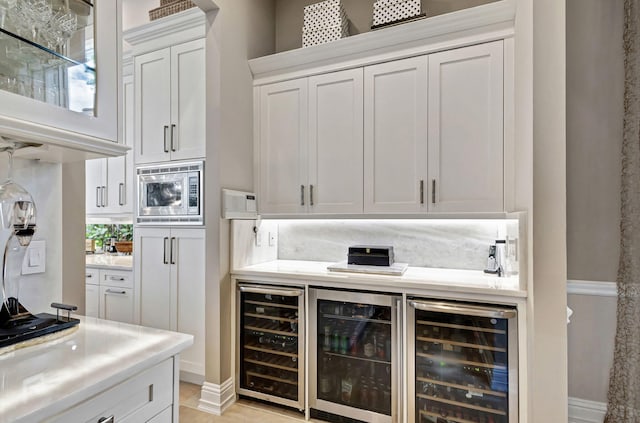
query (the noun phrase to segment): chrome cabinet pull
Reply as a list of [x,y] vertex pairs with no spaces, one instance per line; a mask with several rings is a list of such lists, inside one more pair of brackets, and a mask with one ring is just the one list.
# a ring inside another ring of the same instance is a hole
[[168,237],[164,237],[163,242],[163,248],[164,246],[163,255],[163,263],[165,264],[169,264],[169,263],[167,259],[167,243],[169,239]]
[[304,185],[302,185],[300,186],[301,194],[301,204],[299,205],[303,206],[305,205],[304,198]]
[[176,239],[177,238],[173,237],[171,239],[171,246],[170,259],[170,263],[172,264],[176,264],[174,254],[174,252],[176,244]]
[[106,207],[107,205],[107,197],[106,186],[103,186],[101,187],[102,193],[101,197],[102,207]]
[[124,206],[125,205],[124,202],[123,197],[124,199],[123,191],[124,193],[124,183],[120,183],[119,186],[119,204],[120,206]]
[[115,417],[116,416],[112,415],[109,417],[103,417],[99,419],[97,423],[115,423]]
[[243,286],[239,286],[239,290],[244,293],[252,293],[268,295],[272,295],[290,297],[298,297],[303,295],[304,291],[300,289],[294,289],[288,290],[267,288],[258,286],[251,286],[245,285]]
[[313,185],[310,185],[310,206],[314,206],[314,201],[313,197],[314,187]]
[[420,204],[424,204],[424,180],[420,180],[419,190],[420,200]]
[[469,315],[478,317],[499,318],[507,319],[516,317],[516,311],[511,309],[492,308],[469,305],[459,305],[447,303],[435,302],[425,302],[413,300],[408,302],[410,306],[423,311],[429,311],[463,315]]
[[126,291],[122,290],[118,290],[108,289],[107,288],[106,293],[111,294],[125,295],[126,293]]
[[165,153],[169,153],[169,149],[167,145],[168,135],[167,133],[169,129],[169,127],[168,125],[164,125],[164,151]]
[[100,200],[100,189],[102,189],[98,186],[97,188],[96,186],[96,207],[101,207]]
[[171,151],[176,152],[178,147],[177,148],[177,143],[175,133],[176,126],[175,124],[171,124],[171,132],[170,136],[171,140]]
[[435,204],[436,202],[436,179],[433,179],[432,182],[432,187],[431,198],[432,204]]
[[127,280],[123,277],[110,276],[109,279],[109,280],[114,281],[123,281]]

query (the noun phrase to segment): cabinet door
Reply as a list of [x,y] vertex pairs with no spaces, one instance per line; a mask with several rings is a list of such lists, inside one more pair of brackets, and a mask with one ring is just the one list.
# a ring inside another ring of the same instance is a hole
[[140,325],[169,330],[176,330],[175,320],[177,289],[175,284],[171,277],[170,252],[170,233],[169,229],[149,228],[136,228],[134,232],[134,274],[135,292],[139,294],[135,306],[135,316]]
[[194,335],[194,344],[180,354],[181,361],[180,368],[185,371],[204,376],[205,338],[205,242],[204,229],[171,229],[171,249],[170,260],[172,264],[171,269],[171,275],[177,286],[177,331]]
[[134,323],[134,297],[133,290],[128,288],[105,286],[100,286],[100,318],[127,323]]
[[171,130],[170,140],[171,160],[201,158],[205,156],[206,103],[205,48],[205,40],[201,39],[175,46],[171,48]]
[[107,164],[107,198],[107,205],[102,212],[117,213],[123,213],[125,210],[125,204],[126,168],[126,156],[119,156],[105,159]]
[[[486,212],[503,211],[503,42],[499,41],[429,55],[429,136],[428,140],[429,156],[429,210],[437,212]],[[435,192],[430,191],[435,187]]]
[[308,202],[305,190],[307,185],[307,135],[308,131],[307,78],[268,85],[259,88],[259,116],[257,124],[259,129],[259,188],[259,205],[260,213],[298,213],[306,211]]
[[85,164],[85,188],[86,214],[96,214],[103,213],[108,201],[108,194],[106,186],[107,182],[107,159],[101,159],[86,160]]
[[[85,316],[90,317],[94,317],[98,318],[100,315],[100,289],[99,285],[91,284],[85,284]],[[97,277],[95,280],[97,281]]]
[[134,57],[135,121],[135,155],[137,163],[146,163],[170,160],[170,131],[171,119],[170,112],[171,98],[170,71],[171,67],[170,58],[170,48],[161,50]]
[[425,210],[423,189],[426,177],[427,103],[427,58],[423,56],[365,67],[364,112],[364,171],[365,179],[364,212],[420,212]]
[[363,69],[354,69],[309,78],[309,210],[314,213],[361,213],[363,209]]

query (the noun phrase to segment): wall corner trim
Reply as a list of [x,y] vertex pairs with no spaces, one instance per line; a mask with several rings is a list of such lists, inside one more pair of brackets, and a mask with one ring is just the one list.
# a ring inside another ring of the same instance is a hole
[[606,403],[599,402],[570,397],[568,403],[569,416],[568,423],[602,423],[606,413],[607,407]]
[[235,402],[235,391],[232,377],[220,384],[221,385],[206,382],[202,385],[201,398],[199,401],[198,409],[205,412],[219,416],[223,414],[225,410]]
[[569,280],[567,280],[567,294],[574,295],[586,295],[608,297],[617,297],[617,286],[616,282],[599,281]]

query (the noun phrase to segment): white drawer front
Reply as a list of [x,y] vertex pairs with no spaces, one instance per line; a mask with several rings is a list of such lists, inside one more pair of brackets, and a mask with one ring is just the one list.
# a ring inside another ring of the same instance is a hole
[[100,270],[100,284],[104,286],[114,286],[128,288],[133,288],[133,282],[132,271],[110,270]]
[[49,420],[47,422],[65,423],[74,422],[97,423],[106,417],[107,421],[113,416],[113,422],[146,422],[157,416],[167,408],[171,408],[173,397],[173,357],[133,377]]
[[85,277],[85,282],[88,284],[96,284],[96,285],[100,283],[100,273],[98,269],[90,268],[86,268]]

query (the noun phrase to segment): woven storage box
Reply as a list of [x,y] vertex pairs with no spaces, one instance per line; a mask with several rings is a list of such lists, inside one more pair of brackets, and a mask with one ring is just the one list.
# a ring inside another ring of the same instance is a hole
[[177,0],[161,0],[160,2],[160,6],[165,6],[172,3],[176,1]]
[[348,23],[345,25],[328,27],[313,31],[303,31],[303,39],[302,41],[303,47],[307,47],[337,40],[347,37],[349,35],[348,30]]
[[149,11],[149,17],[151,21],[165,17],[180,12],[187,10],[195,6],[191,0],[179,0],[166,3],[160,7]]
[[378,2],[374,3],[373,26],[394,22],[420,15],[421,13],[421,0],[409,0],[397,1],[393,3],[385,6],[381,5],[395,0],[383,0],[384,3],[377,4]]

